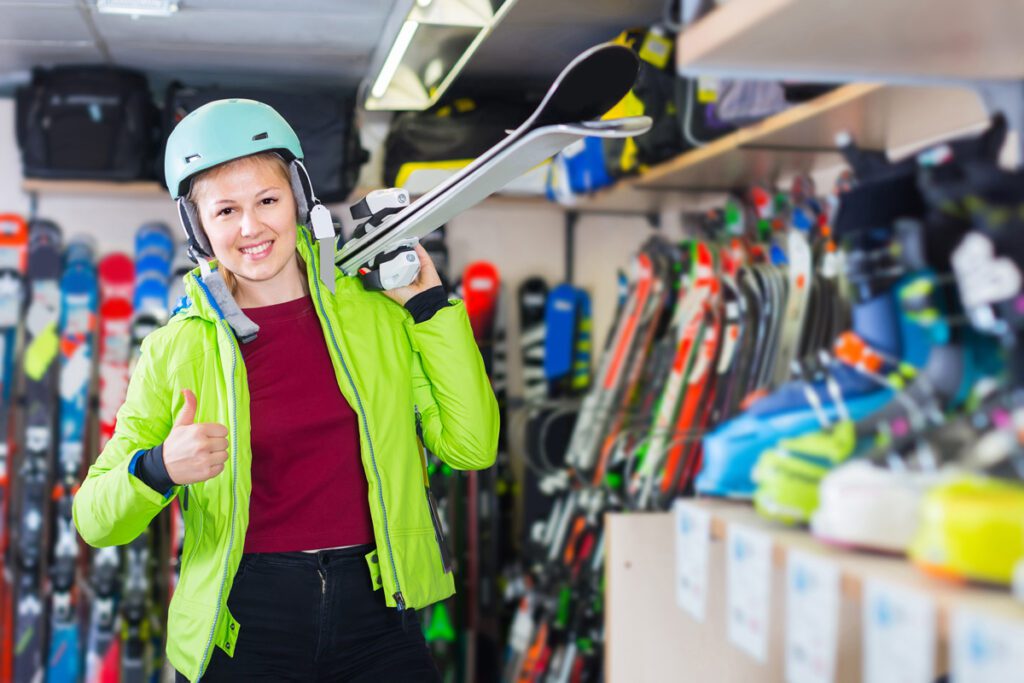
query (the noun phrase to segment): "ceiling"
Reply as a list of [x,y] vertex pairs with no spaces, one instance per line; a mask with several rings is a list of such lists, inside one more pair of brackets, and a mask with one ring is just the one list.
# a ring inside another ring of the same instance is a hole
[[[355,88],[381,60],[412,0],[179,0],[180,12],[169,18],[98,14],[94,0],[0,0],[0,94],[10,94],[16,84],[25,80],[31,67],[70,63],[108,63],[146,70],[156,90],[174,78],[195,86],[216,83],[246,86]],[[648,24],[660,18],[665,0],[520,0],[476,53],[454,86],[484,84],[493,87],[519,87],[525,84],[545,84],[579,51],[612,37],[625,27]]]

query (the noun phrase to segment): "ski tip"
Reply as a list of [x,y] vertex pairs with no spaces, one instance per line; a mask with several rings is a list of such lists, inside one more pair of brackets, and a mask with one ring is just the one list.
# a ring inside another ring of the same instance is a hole
[[628,47],[612,43],[602,43],[586,50],[571,61],[559,75],[549,91],[547,101],[540,106],[543,112],[534,125],[554,123],[571,123],[599,118],[613,108],[632,88],[639,72],[640,62],[636,54]]

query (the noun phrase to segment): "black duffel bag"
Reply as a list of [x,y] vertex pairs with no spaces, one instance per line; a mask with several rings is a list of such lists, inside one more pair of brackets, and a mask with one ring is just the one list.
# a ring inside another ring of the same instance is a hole
[[108,180],[153,179],[154,157],[159,147],[159,115],[144,74],[133,70],[108,66],[59,66],[51,69],[35,69],[30,85],[18,89],[16,96],[16,134],[22,157],[23,175],[30,178]]
[[272,107],[286,119],[298,135],[304,154],[304,164],[308,170],[315,193],[320,200],[327,203],[345,201],[356,185],[361,167],[369,157],[367,151],[362,148],[358,132],[354,124],[354,108],[352,99],[322,91],[296,93],[245,88],[209,87],[195,88],[173,83],[167,89],[164,112],[164,141],[176,124],[190,112],[207,103],[215,100],[236,98],[250,99],[262,102]]
[[506,137],[509,131],[518,127],[532,113],[533,107],[521,100],[490,97],[474,98],[460,97],[425,111],[400,112],[393,117],[384,146],[383,185],[391,187],[405,187],[411,175],[417,171],[434,170],[453,172],[466,165]]

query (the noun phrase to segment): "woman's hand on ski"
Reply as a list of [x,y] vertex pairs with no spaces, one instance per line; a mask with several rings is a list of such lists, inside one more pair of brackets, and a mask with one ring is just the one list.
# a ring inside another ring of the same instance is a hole
[[163,458],[168,475],[175,484],[182,485],[206,481],[221,473],[228,458],[227,447],[228,429],[219,423],[195,423],[197,400],[192,390],[184,389],[183,393],[185,404],[174,423],[170,433],[164,443]]
[[420,270],[416,280],[407,286],[383,291],[384,295],[404,306],[407,301],[417,294],[442,284],[433,262],[428,253],[421,245],[417,244],[415,249],[420,261]]

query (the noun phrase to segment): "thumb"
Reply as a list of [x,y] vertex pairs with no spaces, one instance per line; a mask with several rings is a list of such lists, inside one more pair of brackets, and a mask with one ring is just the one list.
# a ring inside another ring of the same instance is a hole
[[174,426],[183,426],[193,424],[195,419],[197,405],[197,401],[196,397],[192,391],[188,389],[184,389],[182,393],[185,403],[174,422]]

